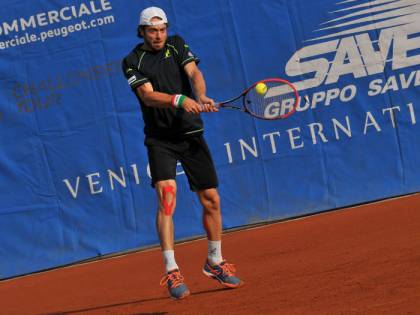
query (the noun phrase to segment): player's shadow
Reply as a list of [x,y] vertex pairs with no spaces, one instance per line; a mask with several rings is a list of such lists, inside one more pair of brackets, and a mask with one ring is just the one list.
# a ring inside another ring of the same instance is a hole
[[[55,312],[42,314],[43,315],[68,315],[81,313],[91,311],[105,310],[109,308],[113,308],[135,304],[139,304],[143,303],[157,301],[170,299],[166,295],[161,297],[151,298],[147,299],[137,300],[129,302],[111,304],[94,307],[82,309]],[[228,288],[218,288],[216,289],[206,290],[194,292],[190,292],[192,296],[197,295],[221,292],[227,290],[231,290]],[[131,315],[165,315],[169,312],[149,312],[147,313],[134,313]]]
[[[143,303],[162,300],[166,300],[168,298],[166,297],[159,297],[157,298],[152,298],[132,301],[128,302],[111,304],[94,307],[86,308],[82,309],[78,309],[48,313],[41,315],[68,315],[81,313],[91,311],[105,310],[109,308],[113,308],[135,304]],[[132,315],[165,315],[169,313],[165,312],[154,312],[150,313],[136,313]]]
[[227,287],[223,287],[223,288],[212,289],[210,290],[206,290],[194,292],[191,293],[191,295],[198,295],[211,293],[215,293],[231,290],[233,289]]

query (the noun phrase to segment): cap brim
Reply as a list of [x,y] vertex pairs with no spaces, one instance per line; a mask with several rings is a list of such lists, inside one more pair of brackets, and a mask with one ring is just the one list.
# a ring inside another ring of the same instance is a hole
[[146,22],[140,25],[149,26],[156,26],[160,25],[167,24],[167,21],[163,20],[159,20],[161,21],[151,22]]

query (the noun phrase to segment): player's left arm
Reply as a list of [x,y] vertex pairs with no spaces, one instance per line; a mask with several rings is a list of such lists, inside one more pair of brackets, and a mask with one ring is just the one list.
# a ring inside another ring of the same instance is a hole
[[215,112],[219,110],[215,105],[213,99],[209,98],[206,94],[206,85],[204,77],[200,70],[197,66],[195,62],[189,62],[183,67],[191,83],[193,90],[195,96],[198,103],[203,106],[203,111],[210,111]]

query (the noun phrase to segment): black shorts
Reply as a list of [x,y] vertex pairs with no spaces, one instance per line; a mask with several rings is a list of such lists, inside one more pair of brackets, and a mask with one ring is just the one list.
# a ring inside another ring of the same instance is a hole
[[145,142],[148,152],[148,156],[152,180],[152,187],[155,187],[154,184],[159,181],[171,179],[175,179],[177,163],[179,161],[183,168],[188,179],[191,191],[196,191],[218,187],[218,181],[217,176],[212,158],[204,137],[200,134],[179,139],[159,139],[146,137]]

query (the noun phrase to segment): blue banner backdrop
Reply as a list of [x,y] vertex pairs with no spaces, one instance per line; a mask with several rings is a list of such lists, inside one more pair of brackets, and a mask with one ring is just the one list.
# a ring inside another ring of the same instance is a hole
[[[0,19],[0,278],[6,278],[54,267],[94,257],[158,243],[153,222],[156,210],[155,192],[150,187],[147,156],[143,144],[143,125],[138,103],[121,72],[121,59],[137,44],[136,29],[141,9],[153,5],[161,7],[168,13],[171,34],[180,34],[201,59],[200,66],[207,80],[209,96],[220,101],[232,97],[254,82],[267,77],[281,77],[295,83],[300,91],[309,101],[302,101],[296,113],[283,121],[260,121],[235,111],[223,110],[216,114],[204,114],[206,136],[218,169],[225,228],[302,215],[403,194],[420,191],[420,128],[418,123],[420,112],[420,6],[417,0],[379,1],[356,0],[290,1],[221,0],[131,1],[102,0],[84,1],[66,0],[3,0]],[[176,240],[205,234],[201,224],[201,208],[194,194],[190,192],[183,170],[178,168],[178,204],[175,216]],[[267,96],[275,96],[278,91],[269,90]]]

